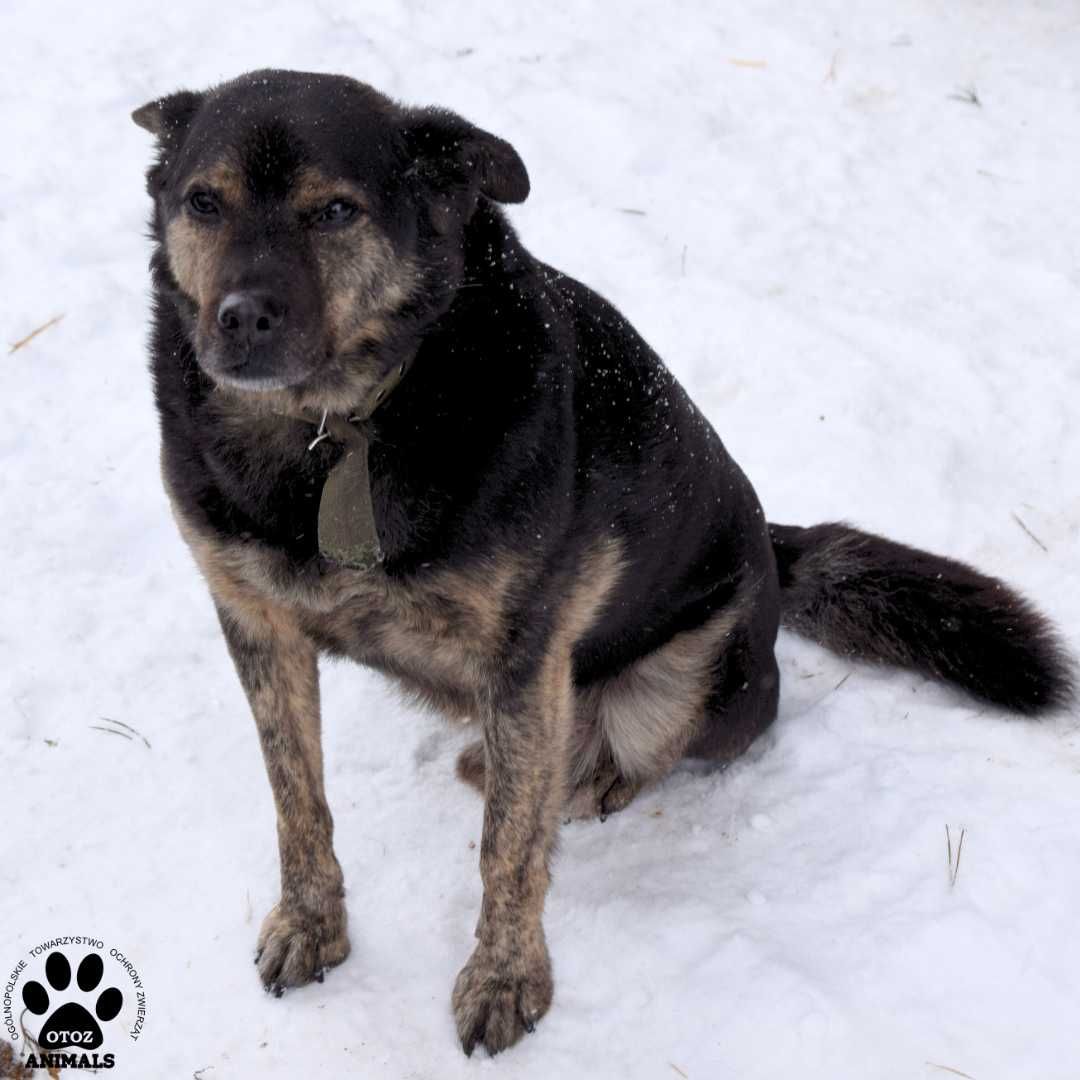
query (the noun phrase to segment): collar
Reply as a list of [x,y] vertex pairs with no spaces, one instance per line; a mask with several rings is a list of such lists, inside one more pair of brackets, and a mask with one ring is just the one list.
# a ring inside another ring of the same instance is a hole
[[365,438],[361,427],[388,398],[411,367],[413,357],[409,358],[397,364],[353,407],[344,414],[330,414],[328,410],[320,411],[314,408],[283,409],[279,411],[279,415],[318,426],[315,437],[307,446],[308,452],[325,439],[330,439],[346,445]]

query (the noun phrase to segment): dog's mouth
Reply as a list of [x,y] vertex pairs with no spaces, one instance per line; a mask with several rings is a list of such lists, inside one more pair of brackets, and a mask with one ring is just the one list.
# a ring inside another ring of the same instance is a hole
[[386,373],[377,355],[386,329],[379,317],[359,315],[345,340],[313,305],[304,305],[304,298],[282,291],[275,293],[287,301],[281,304],[270,293],[227,293],[215,304],[199,309],[193,334],[197,364],[216,386],[252,396],[253,408],[257,398],[273,401],[275,392],[284,394],[290,405],[348,414]]
[[201,369],[216,383],[244,390],[267,391],[297,386],[314,376],[326,357],[321,335],[309,328],[310,319],[296,317],[283,302],[267,291],[228,292],[214,308],[212,317],[205,311],[200,319],[196,339],[196,356]]
[[317,374],[326,358],[324,350],[296,347],[280,347],[270,350],[223,347],[221,343],[212,340],[196,346],[196,357],[200,368],[217,384],[248,391],[269,391],[301,386]]
[[196,345],[196,358],[200,368],[218,388],[240,393],[253,408],[285,405],[291,411],[303,410],[347,415],[374,390],[385,372],[371,357],[339,353],[326,345],[313,349],[300,347],[284,348],[271,354],[260,354],[257,350],[239,355],[212,340],[203,347]]

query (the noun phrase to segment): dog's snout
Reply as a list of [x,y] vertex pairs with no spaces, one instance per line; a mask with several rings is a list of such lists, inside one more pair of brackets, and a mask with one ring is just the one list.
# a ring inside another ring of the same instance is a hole
[[245,341],[253,345],[269,343],[283,324],[285,313],[284,305],[271,294],[262,290],[229,293],[222,301],[217,312],[217,324],[226,335],[238,341]]

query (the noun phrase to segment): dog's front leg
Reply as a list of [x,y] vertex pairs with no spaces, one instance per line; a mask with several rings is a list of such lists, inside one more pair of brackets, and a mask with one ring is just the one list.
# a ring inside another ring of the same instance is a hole
[[492,1055],[513,1044],[548,1011],[553,991],[551,967],[542,924],[542,913],[549,880],[549,862],[566,793],[566,749],[573,706],[568,655],[547,660],[536,683],[502,707],[492,706],[483,718],[485,757],[485,804],[480,863],[484,892],[476,950],[457,978],[452,997],[458,1033],[467,1055],[481,1042]]
[[258,940],[256,962],[265,987],[279,996],[285,987],[301,985],[321,976],[325,969],[343,961],[349,952],[342,873],[332,847],[332,819],[324,794],[317,656],[314,646],[287,610],[267,604],[226,605],[216,596],[222,628],[255,719],[276,806],[281,878],[281,899],[264,920]]

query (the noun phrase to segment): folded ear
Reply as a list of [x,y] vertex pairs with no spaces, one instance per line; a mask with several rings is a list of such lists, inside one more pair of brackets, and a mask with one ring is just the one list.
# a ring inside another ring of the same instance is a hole
[[486,197],[502,203],[521,203],[529,196],[530,184],[525,165],[510,143],[471,124],[456,114],[447,110],[431,108],[411,111],[406,120],[405,137],[418,174],[437,188],[448,189],[467,187],[477,189]]
[[204,94],[188,91],[180,91],[165,97],[151,101],[137,109],[131,115],[134,123],[161,139],[165,139],[187,127],[202,103]]

